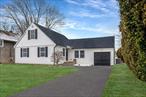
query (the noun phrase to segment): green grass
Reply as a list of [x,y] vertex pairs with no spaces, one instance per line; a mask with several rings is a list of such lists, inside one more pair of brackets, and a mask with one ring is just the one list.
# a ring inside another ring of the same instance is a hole
[[127,65],[123,64],[119,64],[121,65],[116,65],[112,66],[112,70],[111,74],[107,83],[102,97],[146,97],[146,82],[143,82],[137,79],[128,68]]
[[18,65],[10,64],[0,64],[0,97],[6,97],[10,95],[12,95],[19,92],[32,87],[42,84],[48,81],[48,80],[52,80],[54,79],[70,73],[71,73],[78,70],[77,69],[73,67],[54,66],[40,65],[28,65],[16,64]]

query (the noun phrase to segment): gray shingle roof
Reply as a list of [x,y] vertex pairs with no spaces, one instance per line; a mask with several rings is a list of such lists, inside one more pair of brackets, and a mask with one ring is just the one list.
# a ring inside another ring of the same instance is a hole
[[108,36],[110,37],[106,37],[94,38],[90,38],[78,39],[74,39],[68,40],[71,42],[69,42],[73,48],[79,48],[77,49],[88,48],[114,48],[114,36]]
[[64,46],[70,46],[77,49],[88,48],[114,48],[115,43],[114,45],[115,38],[113,37],[115,36],[104,37],[96,38],[92,38],[76,39],[69,39],[65,37],[65,36],[50,29],[44,27],[40,25],[36,24],[46,35],[54,41],[57,45]]
[[52,38],[50,39],[54,41],[52,42],[54,42],[58,45],[62,46],[66,46],[66,45],[68,41],[68,40],[65,36],[50,29],[49,29],[37,24],[34,25],[36,25],[50,38]]

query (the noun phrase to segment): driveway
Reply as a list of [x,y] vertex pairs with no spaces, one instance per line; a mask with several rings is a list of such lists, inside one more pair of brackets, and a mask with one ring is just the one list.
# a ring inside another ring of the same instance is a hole
[[47,83],[44,84],[22,92],[16,95],[10,97],[101,97],[101,95],[103,91],[104,87],[110,73],[111,69],[111,67],[109,66],[97,66],[93,67],[76,67],[79,68],[79,71],[76,72],[66,76],[59,78],[55,80],[52,80]]

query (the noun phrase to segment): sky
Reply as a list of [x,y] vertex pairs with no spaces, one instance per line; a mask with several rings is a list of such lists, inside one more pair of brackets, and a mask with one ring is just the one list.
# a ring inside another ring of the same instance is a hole
[[[100,37],[113,36],[119,34],[119,20],[120,22],[119,14],[119,10],[118,5],[116,0],[49,0],[49,3],[51,3],[56,6],[59,10],[60,12],[64,14],[65,18],[64,20],[65,24],[63,27],[58,27],[57,30],[60,33],[64,35],[69,39],[84,38]],[[0,4],[4,4],[10,1],[11,0],[0,0]],[[116,48],[120,47],[119,46],[119,40],[116,39]]]

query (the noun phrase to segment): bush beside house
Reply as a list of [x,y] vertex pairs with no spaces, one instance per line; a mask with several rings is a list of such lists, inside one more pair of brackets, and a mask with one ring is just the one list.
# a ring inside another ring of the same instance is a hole
[[120,11],[121,22],[120,23],[120,30],[122,33],[122,38],[121,42],[122,46],[119,50],[118,53],[119,57],[121,57],[126,64],[128,64],[129,67],[138,78],[144,81],[146,81],[146,0],[117,0],[119,1]]

